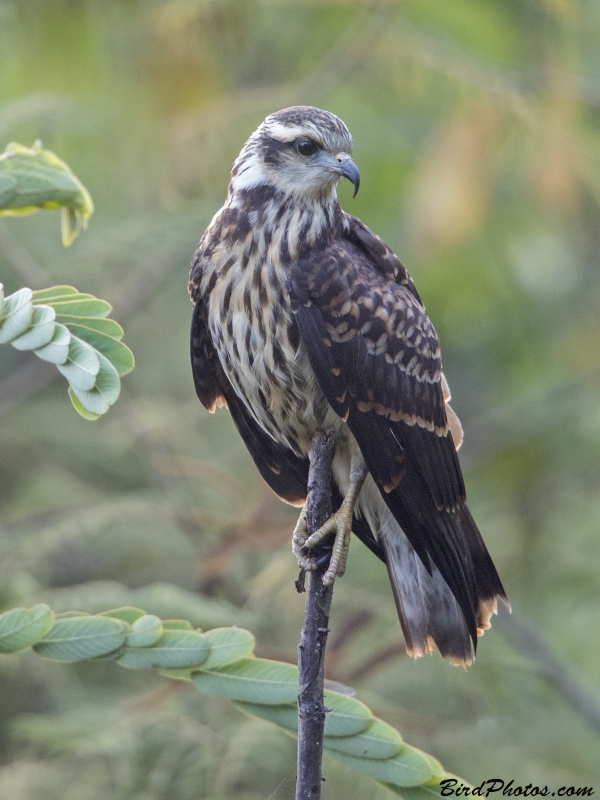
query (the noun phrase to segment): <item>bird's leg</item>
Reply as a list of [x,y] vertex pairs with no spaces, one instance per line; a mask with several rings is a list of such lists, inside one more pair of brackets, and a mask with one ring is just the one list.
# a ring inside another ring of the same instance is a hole
[[349,488],[339,509],[320,530],[311,535],[305,544],[306,547],[311,547],[318,543],[329,532],[335,530],[336,533],[330,562],[327,570],[323,577],[323,585],[332,585],[337,577],[342,577],[345,572],[347,557],[351,540],[353,515],[355,506],[367,474],[367,469],[361,457],[359,464],[352,463]]
[[307,548],[313,548],[327,536],[335,531],[335,537],[329,566],[323,577],[323,584],[328,585],[334,584],[335,578],[344,574],[351,535],[353,514],[356,502],[367,474],[367,469],[361,457],[352,462],[349,488],[340,507],[318,531],[308,537],[306,529],[306,512],[304,506],[295,528],[293,538],[293,550],[301,568],[309,571],[315,569],[316,562],[314,558],[307,557],[302,551]]

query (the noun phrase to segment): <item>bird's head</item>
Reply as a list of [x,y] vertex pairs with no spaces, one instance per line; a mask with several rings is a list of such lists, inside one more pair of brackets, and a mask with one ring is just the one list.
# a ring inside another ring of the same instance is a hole
[[356,196],[359,186],[360,178],[358,170],[350,155],[353,143],[349,130],[343,122],[332,113],[308,106],[296,106],[281,110],[267,117],[246,143],[233,167],[231,187],[234,192],[264,185],[271,185],[284,194],[315,199],[324,199],[332,195],[340,179],[345,176],[354,186]]

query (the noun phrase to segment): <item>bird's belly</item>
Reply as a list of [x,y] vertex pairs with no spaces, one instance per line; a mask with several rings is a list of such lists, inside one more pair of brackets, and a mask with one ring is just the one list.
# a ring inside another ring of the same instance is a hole
[[209,316],[210,329],[220,360],[233,388],[261,427],[274,439],[302,454],[309,452],[313,436],[319,426],[336,427],[341,421],[326,401],[319,387],[298,334],[289,302],[248,303],[248,293],[239,290],[231,292],[227,310],[211,296]]
[[236,391],[240,395],[260,426],[276,440],[303,454],[308,453],[312,439],[320,422],[325,416],[323,407],[328,406],[313,377],[308,361],[303,365],[303,353],[287,363],[289,370],[272,368],[267,347],[263,352],[256,354],[252,368],[248,370],[240,359],[236,366],[234,359],[228,375]]

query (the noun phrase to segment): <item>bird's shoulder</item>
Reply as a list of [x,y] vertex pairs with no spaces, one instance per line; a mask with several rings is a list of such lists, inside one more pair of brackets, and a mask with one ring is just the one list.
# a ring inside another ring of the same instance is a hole
[[269,217],[268,209],[280,209],[280,216],[290,208],[290,204],[282,203],[278,205],[274,202],[277,195],[275,187],[268,185],[261,186],[232,195],[230,189],[224,205],[217,211],[201,238],[193,257],[188,288],[193,302],[202,294],[209,296],[220,275],[224,277],[234,264],[239,263],[244,269],[250,256],[256,256],[260,245],[264,250],[268,244],[273,233],[273,220],[269,218],[270,229],[265,220]]
[[419,379],[435,383],[440,382],[441,360],[438,336],[410,276],[395,254],[382,240],[357,218],[344,214],[344,223],[341,232],[320,249],[312,252],[309,258],[300,259],[294,267],[292,275],[293,299],[298,306],[316,306],[327,333],[326,339],[336,344],[349,343],[356,335],[363,342],[367,352]]
[[366,257],[370,263],[381,275],[397,284],[406,288],[422,306],[422,301],[410,275],[395,253],[383,240],[358,218],[343,212],[343,237],[349,243],[360,253]]

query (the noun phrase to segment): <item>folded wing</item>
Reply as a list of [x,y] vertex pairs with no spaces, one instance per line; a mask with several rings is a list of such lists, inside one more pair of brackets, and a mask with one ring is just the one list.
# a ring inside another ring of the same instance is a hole
[[[469,636],[475,645],[477,633],[486,627],[497,596],[504,597],[504,591],[488,552],[465,504],[465,491],[446,406],[438,338],[409,275],[386,245],[357,220],[347,216],[346,233],[317,254],[295,265],[292,275],[292,289],[300,333],[320,387],[334,410],[347,422],[360,447],[371,474],[383,498],[437,589],[441,577],[460,607]],[[399,555],[399,546],[388,538],[382,542],[388,561]],[[452,412],[452,426],[457,436],[460,429]]]

